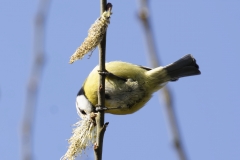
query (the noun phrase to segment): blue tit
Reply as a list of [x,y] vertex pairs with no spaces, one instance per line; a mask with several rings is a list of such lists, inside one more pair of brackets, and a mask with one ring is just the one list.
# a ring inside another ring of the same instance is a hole
[[[153,93],[157,91],[163,87],[167,82],[171,81],[175,81],[182,77],[197,75],[201,74],[199,67],[196,62],[196,61],[192,55],[188,54],[177,61],[166,66],[162,66],[155,68],[150,68],[137,65],[125,62],[117,61],[106,63],[106,69],[109,74],[106,75],[105,84],[105,107],[108,109],[104,112],[108,113],[120,115],[131,114],[137,111],[143,107],[150,99]],[[83,118],[84,116],[88,115],[92,112],[96,112],[96,107],[98,103],[99,74],[98,71],[100,67],[96,66],[89,75],[77,95],[76,102],[76,106],[78,114]]]

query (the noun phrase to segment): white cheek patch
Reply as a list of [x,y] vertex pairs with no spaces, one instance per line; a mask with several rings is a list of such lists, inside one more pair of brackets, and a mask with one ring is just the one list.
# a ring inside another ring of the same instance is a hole
[[82,117],[83,114],[79,111],[82,110],[87,114],[87,115],[91,113],[93,111],[93,107],[86,97],[83,95],[79,95],[78,97],[77,95],[76,102],[76,106],[77,112],[80,117]]

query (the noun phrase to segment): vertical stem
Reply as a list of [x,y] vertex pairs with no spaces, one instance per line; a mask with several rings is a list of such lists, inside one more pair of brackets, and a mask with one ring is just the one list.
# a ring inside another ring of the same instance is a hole
[[[106,10],[107,0],[100,0],[100,15],[102,15],[103,12]],[[105,45],[104,45],[104,48],[105,48]],[[102,41],[102,42],[104,42]],[[105,42],[107,42],[105,41]],[[105,43],[105,44],[107,44]]]
[[[98,114],[96,118],[97,130],[97,134],[96,143],[94,149],[95,156],[95,160],[102,160],[102,153],[104,133],[106,128],[106,124],[104,124],[104,112],[105,111],[102,110],[98,111]],[[99,70],[100,72],[104,72],[106,69],[105,70],[105,65],[106,41],[106,34],[105,32],[103,39],[100,44],[99,47]],[[105,105],[105,76],[104,74],[100,74],[99,81],[98,99],[98,103],[99,107],[104,107]],[[100,9],[101,11],[100,16],[105,11],[107,2],[106,0],[100,0]]]
[[22,139],[21,148],[22,160],[32,160],[33,158],[33,133],[35,118],[36,107],[38,92],[40,84],[41,77],[44,65],[45,55],[44,47],[45,33],[45,24],[50,2],[50,0],[40,0],[39,5],[39,7],[34,20],[34,45],[33,50],[34,56],[34,60],[30,75],[29,80],[27,87],[27,92],[23,118],[22,123],[21,129]]
[[[103,139],[104,133],[102,129],[104,128],[104,111],[102,110],[100,110],[96,118],[97,128],[97,136],[95,150],[95,158],[96,160],[100,160],[102,159],[102,155]],[[104,74],[100,74],[99,81],[98,102],[99,106],[100,107],[104,107],[105,101],[105,76]],[[106,38],[105,35],[99,47],[99,71],[101,72],[105,71],[105,52]]]

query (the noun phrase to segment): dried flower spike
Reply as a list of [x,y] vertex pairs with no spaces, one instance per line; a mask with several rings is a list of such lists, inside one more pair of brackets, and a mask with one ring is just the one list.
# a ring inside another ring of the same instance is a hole
[[74,160],[77,156],[77,155],[82,153],[87,147],[93,146],[93,142],[94,144],[96,140],[96,134],[95,119],[91,118],[89,114],[88,116],[84,117],[85,118],[81,120],[75,124],[76,128],[74,130],[73,128],[73,133],[72,137],[68,140],[69,144],[69,146],[67,151],[65,154],[60,160]]
[[102,40],[105,33],[110,22],[111,11],[112,9],[112,5],[109,3],[107,6],[107,10],[102,14],[100,18],[98,18],[95,22],[90,28],[88,32],[88,36],[86,37],[84,41],[81,45],[75,52],[71,57],[69,63],[71,64],[77,60],[83,58],[85,54],[89,53],[87,52],[92,52]]

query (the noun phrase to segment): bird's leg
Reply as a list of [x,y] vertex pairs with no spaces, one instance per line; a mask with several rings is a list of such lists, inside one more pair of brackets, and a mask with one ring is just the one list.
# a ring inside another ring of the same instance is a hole
[[111,79],[112,78],[118,79],[122,80],[126,82],[127,80],[127,79],[117,76],[112,73],[107,71],[108,70],[103,71],[99,71],[98,69],[98,73],[102,75],[104,75]]
[[122,107],[121,106],[112,108],[102,107],[101,108],[98,104],[94,107],[96,107],[95,111],[98,112],[99,111],[103,111],[115,109],[121,109]]
[[100,111],[104,111],[109,109],[106,107],[102,107],[98,104],[96,105],[95,106],[95,110],[96,112]]

